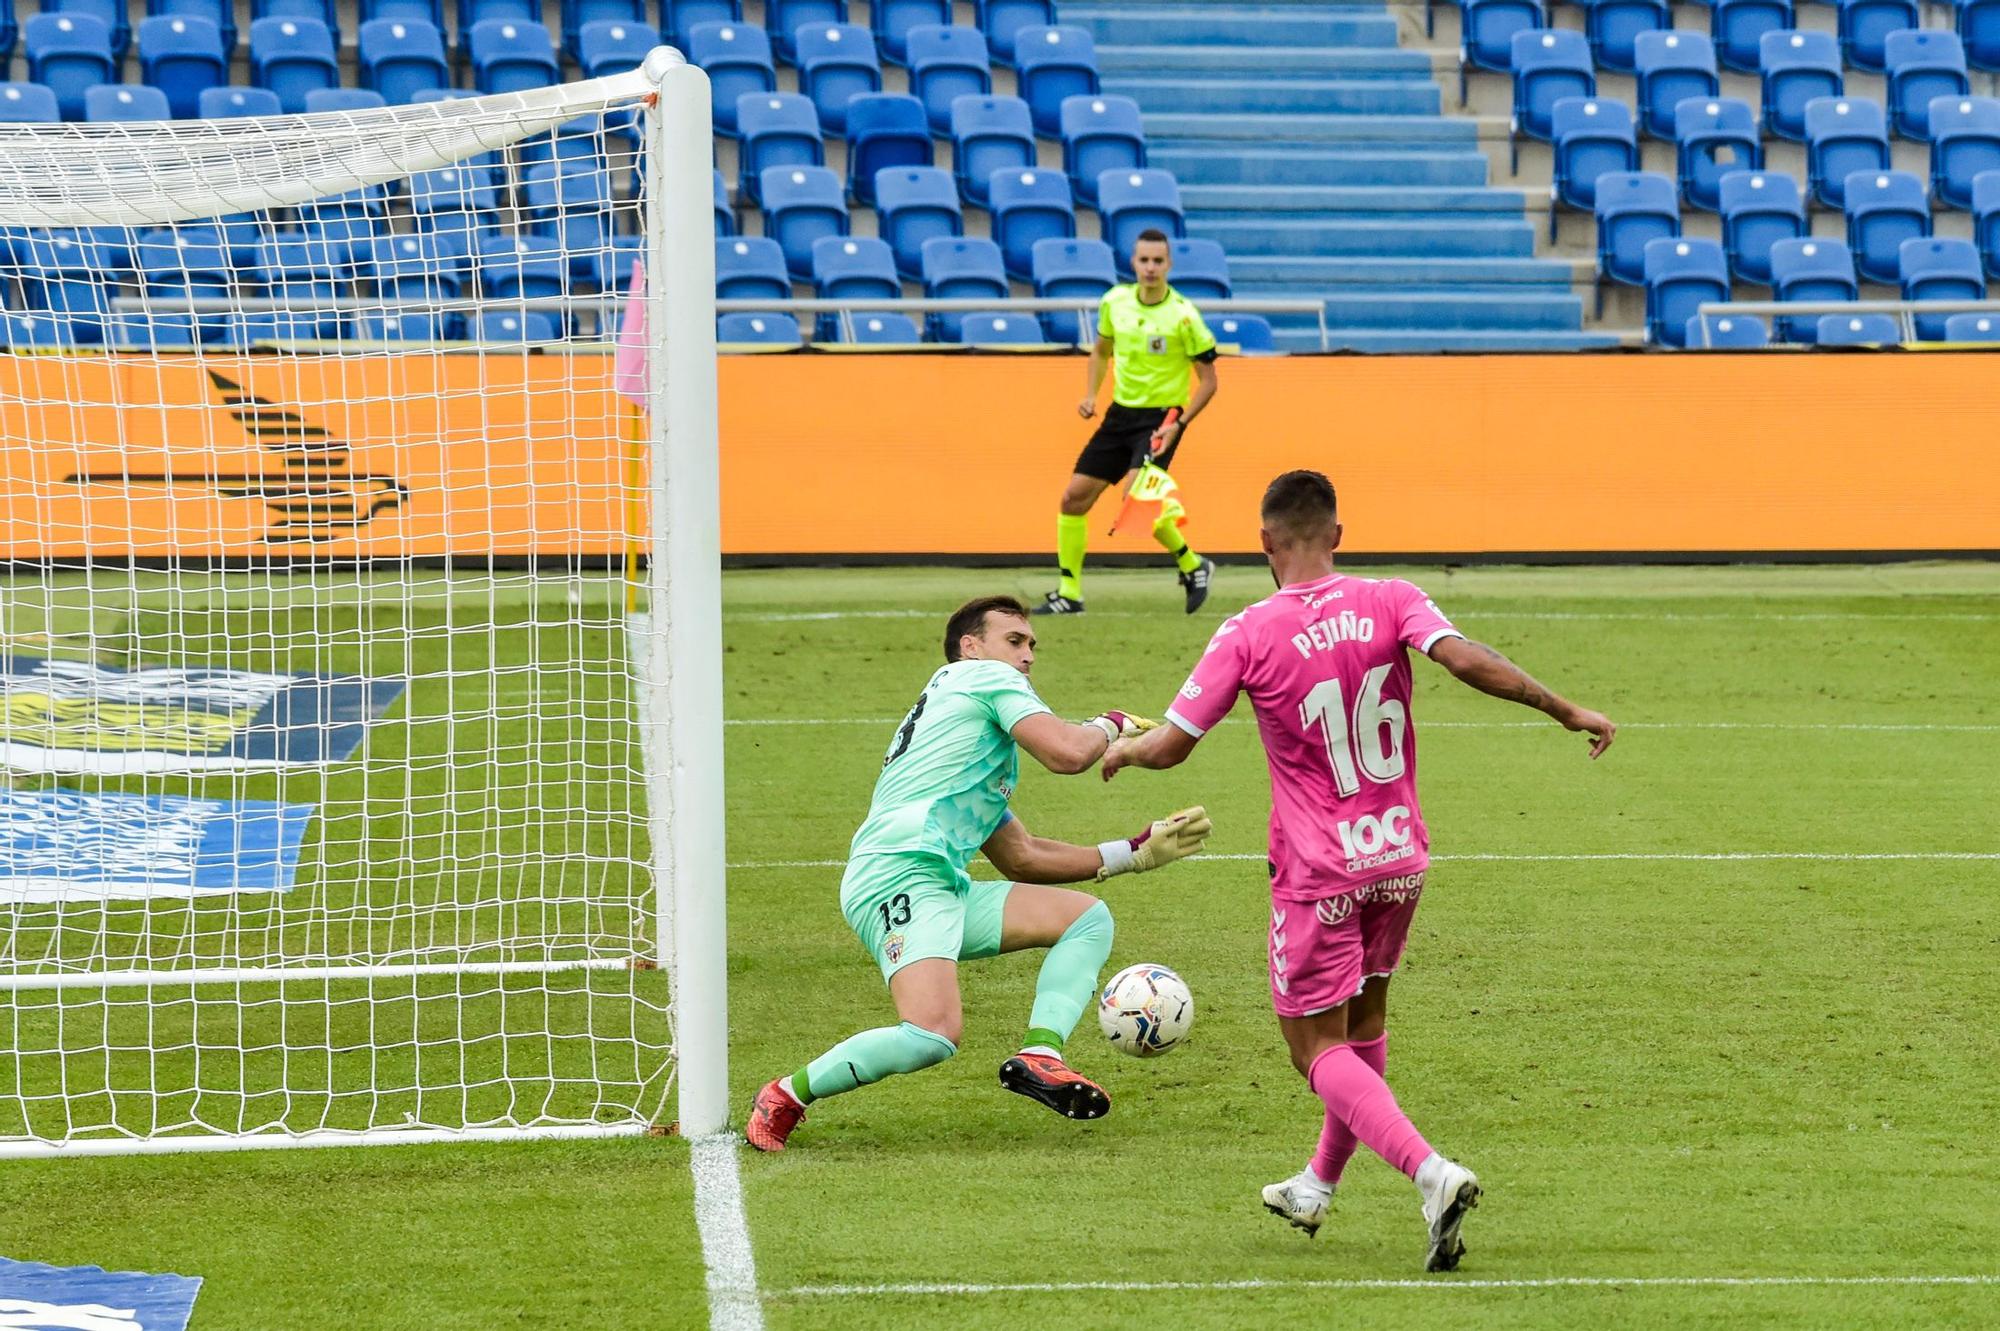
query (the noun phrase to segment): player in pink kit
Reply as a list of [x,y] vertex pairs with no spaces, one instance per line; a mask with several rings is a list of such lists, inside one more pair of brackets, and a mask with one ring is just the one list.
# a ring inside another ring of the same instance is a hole
[[1609,719],[1549,692],[1491,648],[1465,639],[1421,590],[1406,581],[1361,579],[1335,572],[1332,557],[1341,537],[1333,485],[1319,472],[1293,471],[1272,481],[1262,502],[1262,544],[1280,590],[1223,623],[1157,731],[1112,745],[1101,766],[1107,781],[1124,767],[1169,768],[1179,764],[1247,691],[1254,708],[1272,779],[1270,973],[1273,1000],[1293,1063],[1327,1107],[1318,1148],[1300,1174],[1262,1190],[1265,1207],[1311,1235],[1324,1221],[1335,1185],[1359,1140],[1415,1180],[1429,1231],[1425,1270],[1454,1270],[1464,1250],[1459,1226],[1482,1192],[1473,1172],[1434,1151],[1399,1107],[1386,1081],[1386,999],[1425,880],[1430,842],[1417,799],[1409,649],[1426,654],[1470,687],[1542,710],[1568,730],[1586,732],[1594,759],[1611,744],[1616,728]]

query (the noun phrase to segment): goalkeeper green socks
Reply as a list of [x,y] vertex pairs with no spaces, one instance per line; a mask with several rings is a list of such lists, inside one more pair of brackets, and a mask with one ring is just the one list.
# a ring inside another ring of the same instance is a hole
[[946,1060],[957,1052],[957,1046],[942,1036],[905,1021],[894,1027],[876,1028],[849,1037],[791,1076],[793,1093],[801,1103],[843,1093],[899,1073],[913,1072]]
[[1160,517],[1153,526],[1153,536],[1174,559],[1179,571],[1184,574],[1193,572],[1201,565],[1201,557],[1191,550],[1180,534],[1180,521],[1185,515],[1176,502],[1165,507]]
[[1108,907],[1101,899],[1073,921],[1047,953],[1038,976],[1029,1029],[1023,1041],[1023,1049],[1047,1049],[1058,1054],[1095,994],[1097,979],[1109,955],[1114,937],[1114,924]]
[[1087,516],[1059,513],[1057,525],[1057,549],[1060,575],[1058,595],[1074,600],[1082,600],[1081,573],[1087,547]]

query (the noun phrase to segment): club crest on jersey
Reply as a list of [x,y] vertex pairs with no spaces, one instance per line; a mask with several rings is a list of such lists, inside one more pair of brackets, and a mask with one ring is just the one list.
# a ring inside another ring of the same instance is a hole
[[883,948],[884,954],[890,964],[894,965],[899,963],[905,949],[906,943],[905,934],[894,932],[888,935],[884,941]]
[[1314,912],[1319,922],[1328,927],[1335,927],[1343,923],[1351,916],[1354,906],[1353,896],[1349,893],[1323,899],[1315,903]]
[[1167,348],[1167,339],[1161,335],[1150,335],[1147,340],[1147,349],[1150,355],[1165,355]]

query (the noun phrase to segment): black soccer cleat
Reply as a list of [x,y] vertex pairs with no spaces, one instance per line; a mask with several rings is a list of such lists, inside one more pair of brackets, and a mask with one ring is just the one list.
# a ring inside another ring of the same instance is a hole
[[1197,612],[1208,598],[1212,578],[1216,567],[1213,560],[1203,557],[1195,570],[1180,575],[1179,580],[1185,591],[1185,613],[1191,615]]
[[1059,1059],[1040,1054],[1020,1053],[1005,1060],[999,1068],[999,1080],[1002,1087],[1040,1102],[1052,1110],[1071,1119],[1086,1120],[1101,1118],[1110,1112],[1110,1099],[1100,1086],[1070,1069]]
[[1066,615],[1081,614],[1085,612],[1085,605],[1082,600],[1065,597],[1058,592],[1052,591],[1046,595],[1044,601],[1034,606],[1030,613],[1034,615]]

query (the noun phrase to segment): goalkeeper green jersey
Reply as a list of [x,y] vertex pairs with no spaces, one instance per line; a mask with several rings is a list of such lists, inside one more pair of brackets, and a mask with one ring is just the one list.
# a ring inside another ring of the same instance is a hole
[[1140,302],[1137,285],[1125,284],[1109,289],[1099,306],[1099,336],[1112,341],[1115,366],[1114,402],[1132,408],[1166,408],[1186,405],[1190,397],[1190,367],[1193,360],[1215,350],[1217,343],[1195,306],[1169,286],[1163,300],[1151,305]]
[[978,659],[949,663],[934,674],[891,740],[866,820],[852,839],[851,855],[914,851],[940,856],[962,871],[1008,815],[1007,807],[1018,778],[1018,749],[1010,731],[1024,718],[1052,710],[1039,698],[1027,676],[1003,661]]

